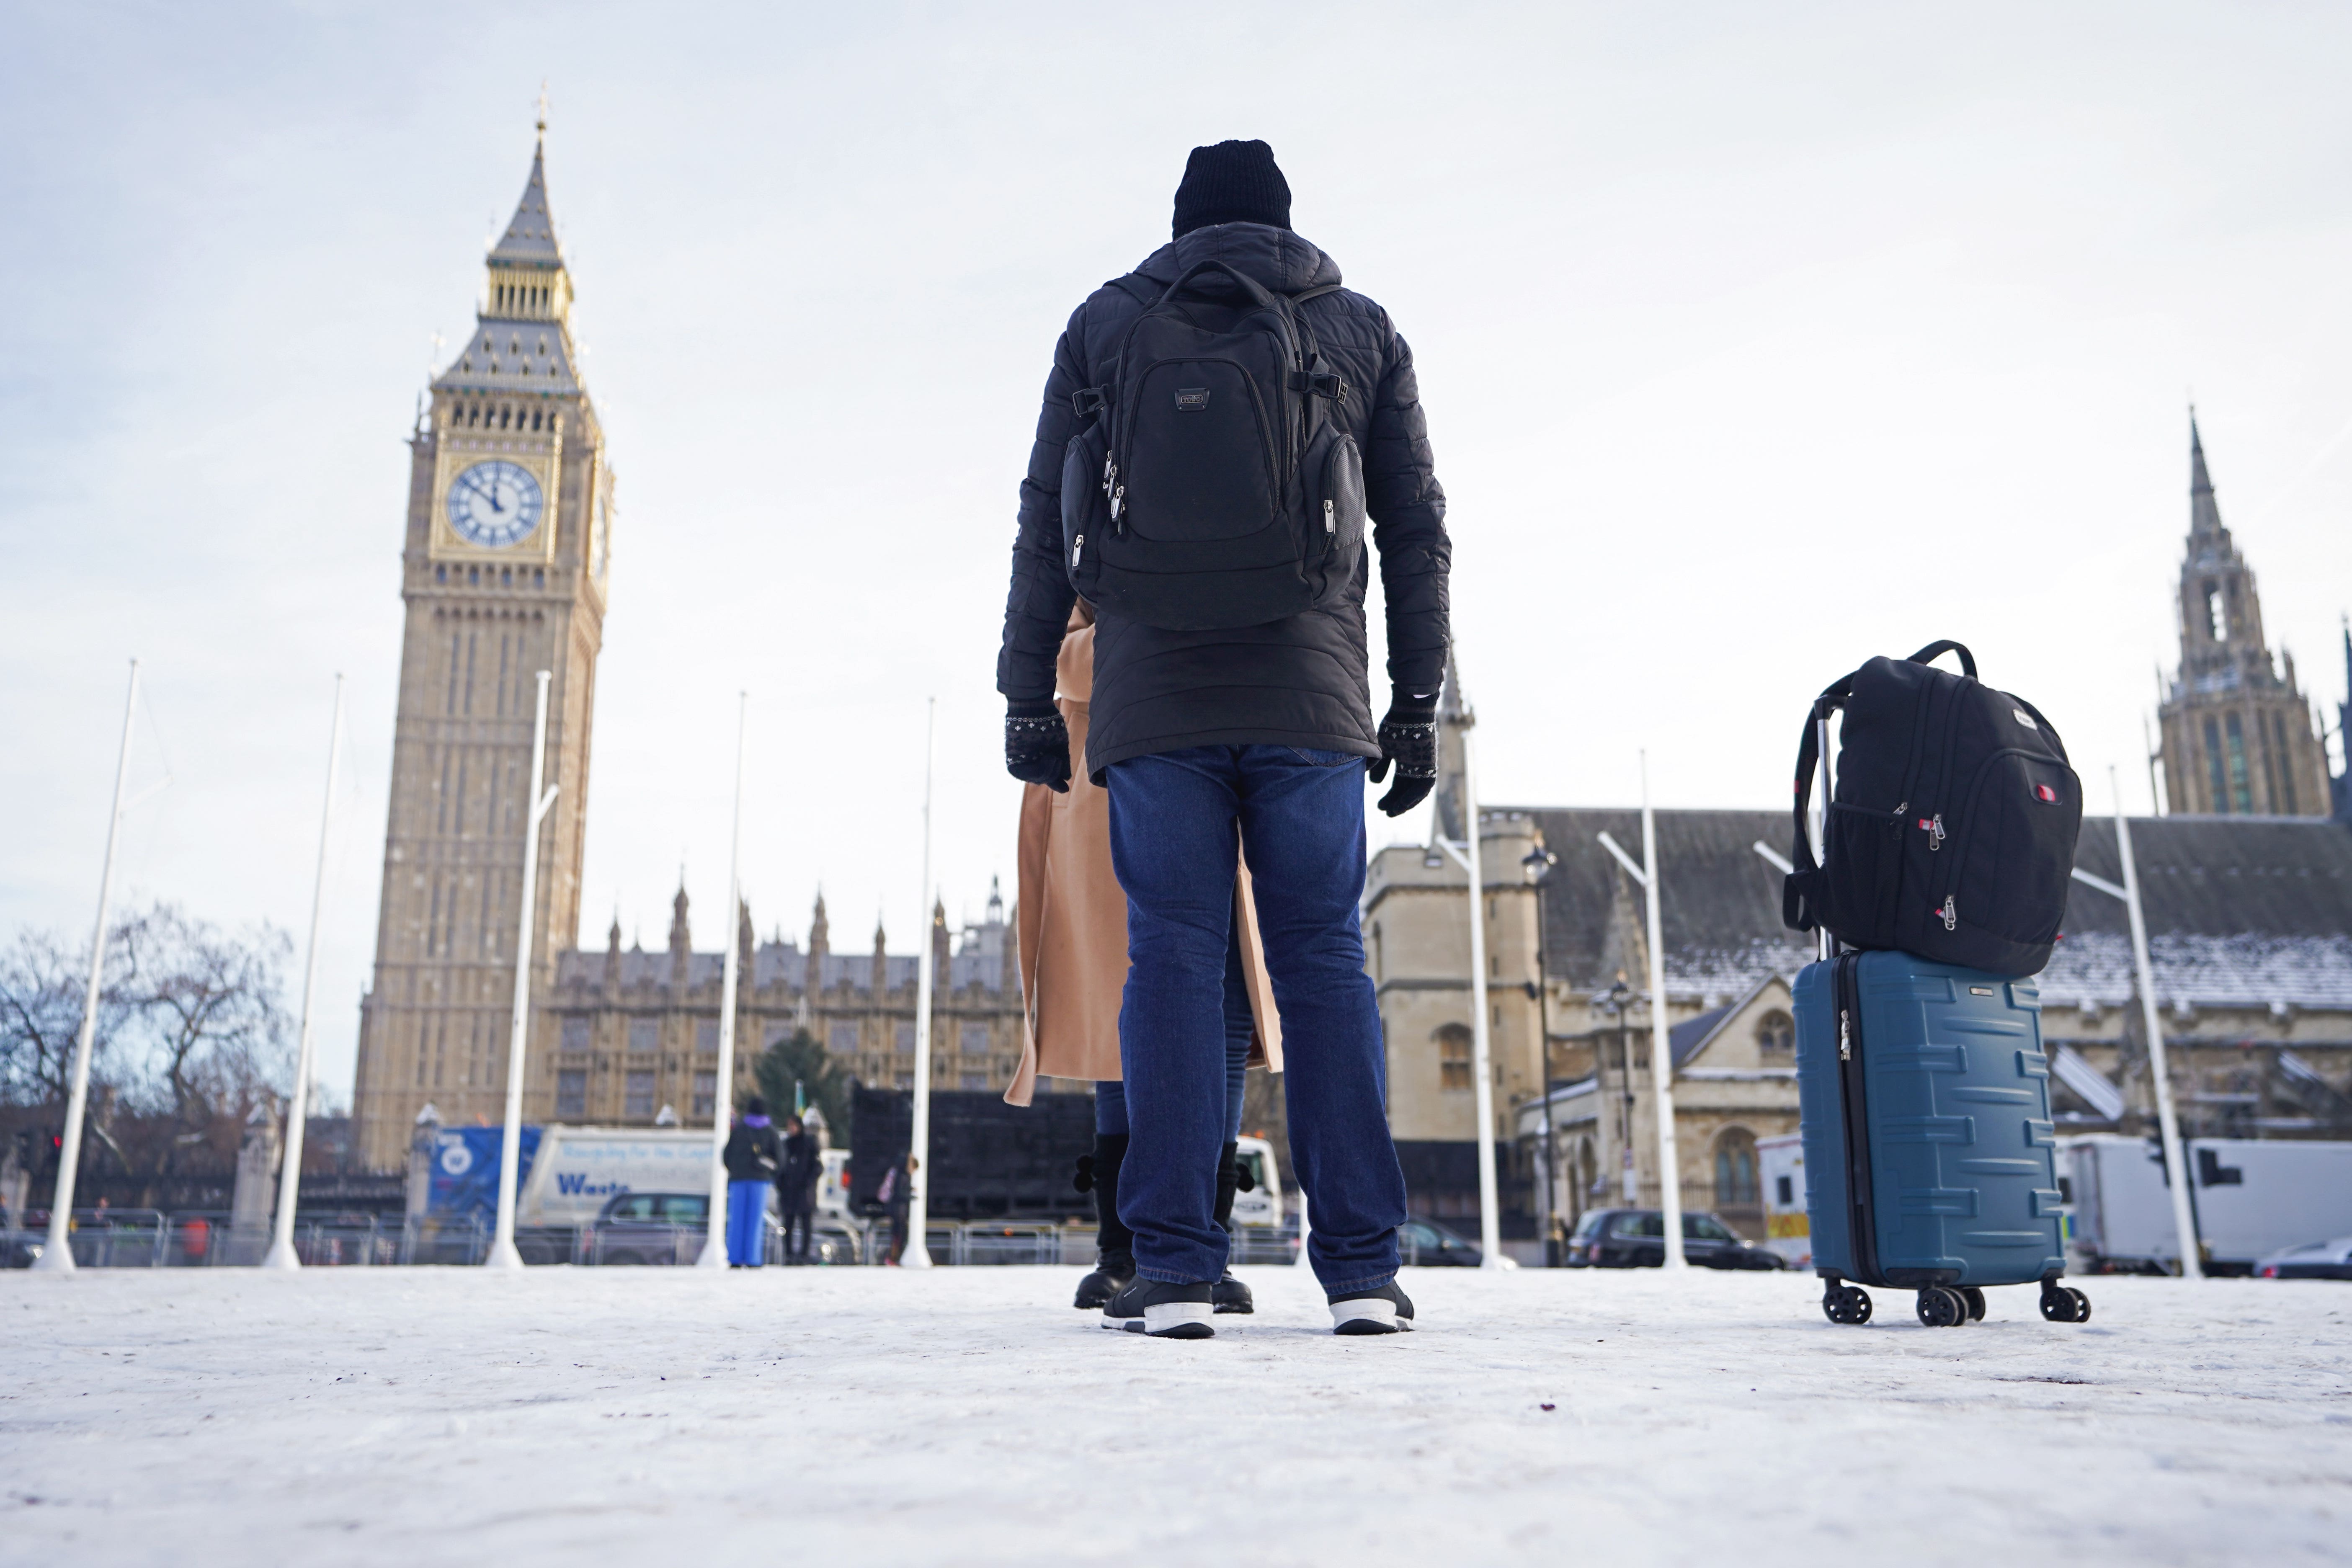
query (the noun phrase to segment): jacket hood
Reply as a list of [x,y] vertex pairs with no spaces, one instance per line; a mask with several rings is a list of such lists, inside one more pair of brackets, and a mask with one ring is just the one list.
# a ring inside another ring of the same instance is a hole
[[1226,261],[1273,292],[1286,294],[1342,281],[1339,264],[1318,247],[1291,230],[1255,223],[1233,223],[1197,228],[1157,249],[1134,269],[1137,275],[1163,286],[1173,282],[1185,269],[1202,261],[1213,259]]

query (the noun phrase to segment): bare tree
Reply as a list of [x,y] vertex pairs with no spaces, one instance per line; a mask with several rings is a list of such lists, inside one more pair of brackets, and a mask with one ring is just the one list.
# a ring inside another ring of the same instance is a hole
[[125,999],[136,1009],[148,1068],[144,1097],[168,1114],[173,1137],[165,1141],[157,1173],[169,1174],[181,1147],[200,1143],[226,1146],[256,1104],[278,1104],[290,1073],[289,1019],[283,1003],[284,974],[292,949],[287,935],[265,924],[246,935],[231,934],[165,903],[127,921],[121,936],[131,957],[133,978]]
[[[36,1105],[63,1102],[68,1094],[72,1059],[84,1009],[89,956],[68,948],[49,932],[20,931],[14,944],[0,953],[0,1103]],[[110,1082],[115,1042],[135,1013],[133,957],[118,927],[101,986],[92,1064],[93,1082]]]

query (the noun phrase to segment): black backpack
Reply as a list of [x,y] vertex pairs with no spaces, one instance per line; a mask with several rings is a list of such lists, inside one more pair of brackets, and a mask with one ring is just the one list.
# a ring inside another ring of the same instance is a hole
[[[1088,424],[1066,444],[1062,482],[1064,561],[1075,589],[1096,605],[1148,625],[1179,631],[1263,625],[1331,603],[1344,592],[1361,545],[1365,510],[1361,459],[1353,438],[1332,416],[1349,391],[1339,374],[1318,369],[1319,350],[1295,307],[1338,286],[1279,297],[1222,260],[1196,263],[1151,300],[1126,331],[1108,384],[1076,391],[1073,405]],[[1193,280],[1213,269],[1239,286],[1211,298]]]
[[[1938,640],[1903,661],[1877,657],[1823,690],[1808,718],[1795,769],[1793,872],[1785,879],[1783,921],[1796,931],[1822,927],[1853,949],[1897,949],[1923,958],[2021,978],[2039,972],[2048,962],[2065,910],[2082,812],[2082,791],[2058,733],[2030,702],[1979,683],[1971,654],[1958,643]],[[1816,866],[1806,826],[1821,722],[1842,708],[1845,715],[1825,837],[1825,866]],[[1967,673],[1958,677],[1929,668],[1929,660],[1956,650]]]

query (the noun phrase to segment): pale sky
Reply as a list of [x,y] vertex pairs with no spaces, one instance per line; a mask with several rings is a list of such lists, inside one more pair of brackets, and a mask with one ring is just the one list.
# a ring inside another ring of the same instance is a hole
[[[541,79],[552,93],[548,178],[622,497],[595,727],[583,941],[599,946],[609,919],[659,946],[682,862],[703,947],[717,946],[725,888],[734,692],[753,698],[744,878],[759,931],[801,934],[821,879],[839,945],[862,949],[878,911],[905,952],[918,931],[923,700],[940,703],[937,882],[959,918],[1011,870],[1017,786],[1003,774],[993,669],[1016,489],[1055,335],[1080,298],[1162,243],[1187,149],[1224,136],[1268,139],[1295,191],[1294,225],[1391,311],[1413,346],[1455,541],[1454,624],[1490,802],[1628,804],[1643,745],[1661,805],[1778,806],[1811,693],[1864,658],[1954,636],[2054,721],[2101,809],[2112,763],[2133,810],[2147,806],[2140,725],[2177,651],[2171,599],[2188,518],[2186,404],[2195,397],[2222,508],[2315,700],[2343,700],[2337,616],[2352,599],[2351,12],[2338,5],[544,5],[31,6],[0,9],[0,935],[31,924],[84,938],[96,889],[127,658],[145,661],[132,788],[171,779],[126,819],[121,895],[300,931],[307,916],[333,671],[349,675],[349,720],[319,994],[322,1077],[343,1099],[373,951],[399,640],[406,436],[435,335],[467,332],[487,247],[523,185]],[[1373,838],[1424,834],[1419,813]]]

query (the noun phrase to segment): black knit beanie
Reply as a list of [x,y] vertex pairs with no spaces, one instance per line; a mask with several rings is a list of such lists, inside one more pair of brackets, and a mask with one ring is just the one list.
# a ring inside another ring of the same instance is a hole
[[1268,144],[1262,140],[1229,141],[1192,149],[1174,201],[1173,238],[1210,225],[1237,222],[1257,223],[1287,229],[1290,225],[1291,192]]

